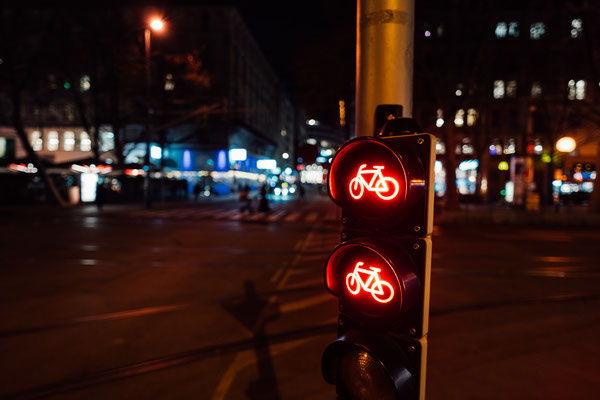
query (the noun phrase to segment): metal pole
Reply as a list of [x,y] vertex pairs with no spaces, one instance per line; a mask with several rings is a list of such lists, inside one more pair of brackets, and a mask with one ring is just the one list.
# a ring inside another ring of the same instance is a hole
[[412,117],[413,59],[414,13],[414,0],[357,0],[357,37],[356,106],[356,136],[363,136],[371,135],[374,129],[376,107],[381,104],[397,104],[403,106],[403,117]]
[[151,169],[150,164],[150,144],[151,140],[150,131],[150,63],[151,37],[151,30],[147,27],[144,32],[145,42],[145,61],[146,99],[146,125],[145,129],[146,145],[146,152],[144,160],[144,165],[147,169],[144,176],[144,185],[143,189],[144,193],[144,203],[146,208],[150,208],[152,203],[151,198],[151,180],[150,173]]

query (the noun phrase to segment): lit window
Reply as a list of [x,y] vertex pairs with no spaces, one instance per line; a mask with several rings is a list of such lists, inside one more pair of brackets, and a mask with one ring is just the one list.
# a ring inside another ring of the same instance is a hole
[[514,139],[509,139],[507,144],[504,145],[504,151],[503,149],[504,154],[514,154],[516,151],[516,140]]
[[461,149],[461,153],[464,154],[468,155],[473,154],[474,150],[473,146],[470,143],[466,142],[462,144]]
[[530,38],[536,40],[541,39],[546,33],[546,25],[542,22],[538,22],[533,24],[532,23],[530,30]]
[[571,79],[568,83],[568,100],[581,100],[585,99],[586,83],[584,80],[580,80],[576,81]]
[[490,155],[498,155],[502,154],[502,146],[499,139],[495,139],[491,145],[489,147],[489,151]]
[[74,132],[70,131],[65,131],[63,134],[63,150],[68,151],[73,151],[75,148],[75,136]]
[[508,35],[512,37],[519,37],[519,33],[520,33],[519,29],[519,25],[518,22],[510,22],[508,26]]
[[80,79],[80,91],[83,92],[90,90],[91,86],[91,81],[90,76],[87,75],[83,75]]
[[458,83],[457,88],[455,92],[455,95],[458,97],[462,96],[463,92],[464,85],[463,84],[459,84]]
[[34,151],[41,151],[43,148],[43,140],[41,134],[41,132],[37,131],[33,131],[31,134],[30,138],[30,142],[32,146]]
[[467,111],[467,121],[466,121],[468,126],[474,126],[476,122],[478,114],[476,110],[473,108],[469,108]]
[[495,29],[495,36],[498,38],[502,38],[506,37],[508,30],[507,23],[505,22],[498,22]]
[[503,80],[495,80],[494,83],[493,93],[493,97],[497,99],[502,98],[504,97],[505,93],[505,84]]
[[568,99],[570,100],[574,100],[576,95],[575,86],[575,82],[574,80],[570,80],[568,83]]
[[7,143],[6,138],[2,137],[0,137],[0,158],[2,158],[6,156],[6,141]]
[[59,148],[59,136],[57,131],[49,131],[48,134],[47,150],[52,151],[57,151]]
[[542,87],[540,82],[534,82],[532,85],[531,92],[531,96],[534,97],[540,97],[542,94]]
[[454,122],[457,127],[462,127],[464,124],[465,113],[464,109],[460,109],[456,111]]
[[438,128],[443,126],[444,122],[443,115],[443,111],[440,107],[440,109],[437,109],[437,112],[436,125]]
[[573,19],[571,22],[571,37],[574,38],[580,38],[582,34],[583,30],[582,20],[580,19]]
[[586,84],[584,80],[580,80],[576,82],[575,87],[575,97],[577,100],[581,100],[585,99],[585,94]]
[[165,77],[164,86],[164,90],[166,91],[170,91],[174,90],[175,86],[175,83],[172,74],[167,74]]
[[103,153],[104,152],[110,151],[114,149],[114,133],[109,131],[101,131],[100,134],[100,149]]
[[80,135],[80,150],[83,151],[91,151],[91,140],[89,134],[86,132],[81,132]]
[[442,143],[438,137],[436,140],[436,154],[445,154],[445,149],[446,151],[445,145],[443,142]]
[[509,97],[516,97],[517,91],[517,82],[514,80],[510,80],[512,81],[508,81],[506,87],[506,96]]

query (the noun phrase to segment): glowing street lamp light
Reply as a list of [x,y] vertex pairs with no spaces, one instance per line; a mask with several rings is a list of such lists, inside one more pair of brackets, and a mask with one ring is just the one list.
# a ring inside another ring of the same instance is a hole
[[575,150],[576,146],[576,142],[574,138],[566,136],[559,139],[556,143],[556,148],[559,152],[568,153],[569,153]]
[[150,28],[155,31],[161,31],[164,27],[164,23],[161,19],[157,18],[153,18],[150,23]]

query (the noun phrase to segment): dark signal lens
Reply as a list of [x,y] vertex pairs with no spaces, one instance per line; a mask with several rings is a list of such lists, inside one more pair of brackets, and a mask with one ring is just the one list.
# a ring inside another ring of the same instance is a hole
[[367,352],[361,349],[355,348],[343,355],[340,360],[337,379],[337,384],[344,399],[363,400],[371,399],[392,400],[396,399],[396,388],[388,373],[381,364]]

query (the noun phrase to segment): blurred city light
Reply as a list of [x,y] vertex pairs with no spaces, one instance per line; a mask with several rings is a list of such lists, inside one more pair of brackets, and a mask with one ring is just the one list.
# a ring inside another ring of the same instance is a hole
[[157,18],[153,18],[150,23],[150,27],[154,30],[157,31],[161,31],[164,27],[164,23],[161,19]]
[[508,162],[504,161],[501,161],[498,165],[498,169],[502,171],[506,171],[509,170],[509,166]]
[[575,150],[576,146],[576,140],[571,137],[567,136],[559,139],[556,143],[556,149],[560,152],[570,153],[571,152]]
[[247,151],[246,149],[238,148],[234,148],[229,150],[229,160],[234,162],[237,161],[245,161],[247,158]]
[[458,167],[460,171],[464,171],[478,169],[476,168],[480,165],[479,164],[478,160],[474,159],[470,160],[468,160],[461,162]]
[[162,155],[162,150],[159,146],[153,145],[150,148],[150,157],[154,159],[161,159]]
[[260,159],[262,160],[257,160],[257,168],[260,169],[264,169],[268,170],[275,169],[277,166],[276,160],[272,159]]

